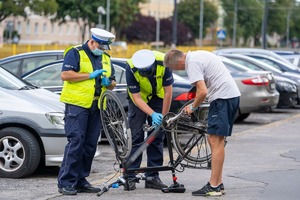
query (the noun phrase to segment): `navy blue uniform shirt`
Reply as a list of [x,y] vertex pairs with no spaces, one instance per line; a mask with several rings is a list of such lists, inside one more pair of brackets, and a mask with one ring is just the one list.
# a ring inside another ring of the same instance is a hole
[[[78,51],[74,48],[71,48],[67,53],[64,59],[64,62],[62,67],[62,71],[67,71],[72,70],[76,72],[79,72],[80,70],[80,56]],[[82,45],[83,50],[85,51],[89,58],[92,64],[93,68],[94,71],[98,69],[102,69],[103,68],[102,63],[102,56],[95,56],[91,51],[88,46],[87,41],[86,43]],[[102,78],[98,77],[96,79],[96,86],[95,96],[99,96],[101,93],[101,79]],[[115,71],[111,63],[111,77],[108,77],[112,80],[115,80],[114,73],[115,75]]]
[[[136,93],[140,92],[140,86],[139,82],[135,79],[134,75],[129,65],[127,63],[126,68],[126,79],[128,88],[131,93]],[[163,78],[163,87],[170,86],[174,81],[172,71],[169,69],[171,68],[166,68],[165,71]],[[153,90],[156,91],[156,69],[155,72],[149,77],[148,78],[151,83]]]

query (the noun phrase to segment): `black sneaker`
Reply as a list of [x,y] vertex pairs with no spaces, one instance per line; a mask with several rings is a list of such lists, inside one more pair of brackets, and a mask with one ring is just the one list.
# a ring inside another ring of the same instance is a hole
[[77,195],[77,190],[76,190],[71,186],[65,186],[67,187],[58,188],[58,192],[63,194],[64,195]]
[[217,187],[220,187],[220,190],[223,196],[224,194],[225,196],[226,192],[224,186],[224,184],[222,183]]
[[128,181],[128,186],[126,182],[124,185],[124,190],[126,191],[135,190],[136,189],[135,180],[133,179],[134,180],[130,179]]
[[161,181],[159,177],[147,177],[145,183],[145,188],[160,189],[169,187],[166,185]]
[[77,186],[76,189],[78,193],[97,193],[101,191],[101,189],[99,188],[93,187],[90,183],[86,183],[86,184],[81,186]]
[[220,186],[219,186],[215,188],[211,187],[210,183],[208,182],[207,184],[200,189],[191,193],[193,194],[191,195],[196,196],[221,196],[222,194],[220,188]]

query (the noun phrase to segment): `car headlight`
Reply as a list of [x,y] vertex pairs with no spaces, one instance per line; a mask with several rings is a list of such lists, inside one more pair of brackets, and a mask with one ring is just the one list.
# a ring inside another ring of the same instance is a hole
[[47,118],[51,124],[56,125],[63,126],[64,124],[64,113],[54,112],[50,112],[52,113],[47,113],[45,114]]
[[297,86],[293,84],[286,82],[276,82],[278,87],[277,90],[280,91],[293,92],[297,92]]

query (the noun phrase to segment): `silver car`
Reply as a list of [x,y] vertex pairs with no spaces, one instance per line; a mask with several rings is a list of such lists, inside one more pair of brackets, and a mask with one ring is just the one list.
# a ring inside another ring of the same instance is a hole
[[60,96],[44,89],[40,89],[21,80],[4,69],[0,67],[0,155],[0,177],[9,178],[19,178],[27,176],[34,172],[41,163],[47,166],[59,166],[62,160],[65,146],[67,142],[64,130],[64,104],[58,101]]

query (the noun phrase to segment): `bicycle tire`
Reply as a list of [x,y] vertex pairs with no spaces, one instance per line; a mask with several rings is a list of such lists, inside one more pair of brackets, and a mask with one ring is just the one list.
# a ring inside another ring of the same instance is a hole
[[[201,163],[199,164],[205,163],[211,160],[211,151],[208,142],[207,138],[207,134],[194,131],[189,131],[189,133],[180,133],[180,129],[186,131],[186,129],[181,127],[179,122],[174,128],[176,132],[172,132],[172,142],[175,149],[179,156],[183,157],[183,159],[187,162],[195,165]],[[196,118],[198,122],[207,125],[207,119],[209,104],[203,104],[193,113]],[[190,100],[181,107],[180,111],[186,106],[192,103],[195,100]],[[192,150],[188,153],[190,147]]]
[[132,142],[131,131],[128,122],[126,113],[119,99],[114,92],[110,91],[111,90],[107,90],[101,95],[100,102],[100,116],[104,132],[106,136],[109,143],[115,152],[117,158],[121,161],[126,160],[129,155],[132,148]]

